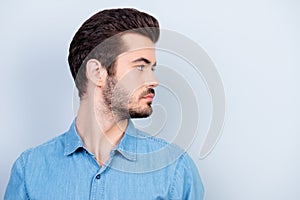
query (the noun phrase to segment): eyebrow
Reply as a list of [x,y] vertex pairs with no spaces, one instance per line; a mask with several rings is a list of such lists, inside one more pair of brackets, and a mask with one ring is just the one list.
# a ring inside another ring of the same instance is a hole
[[[137,59],[131,62],[134,62],[132,63],[143,62],[147,64],[152,64],[150,63],[152,62],[147,59],[143,57]],[[156,66],[156,62],[152,65],[155,66]]]

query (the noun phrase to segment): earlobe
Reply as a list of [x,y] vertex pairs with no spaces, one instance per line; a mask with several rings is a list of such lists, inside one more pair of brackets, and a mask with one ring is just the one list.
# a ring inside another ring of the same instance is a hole
[[89,80],[97,86],[99,86],[99,87],[103,86],[104,82],[105,69],[98,60],[94,59],[89,59],[86,65],[86,75],[88,80]]

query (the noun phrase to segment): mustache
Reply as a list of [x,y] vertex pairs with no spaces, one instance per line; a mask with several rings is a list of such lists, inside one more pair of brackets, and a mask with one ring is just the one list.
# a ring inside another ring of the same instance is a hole
[[142,98],[147,95],[150,94],[156,95],[155,94],[155,90],[152,88],[148,88],[148,89],[141,93],[140,98]]

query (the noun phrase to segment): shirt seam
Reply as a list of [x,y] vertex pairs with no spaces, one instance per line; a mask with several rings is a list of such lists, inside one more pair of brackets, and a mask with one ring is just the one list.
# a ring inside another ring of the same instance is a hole
[[[28,192],[26,181],[26,166],[25,166],[27,162],[25,162],[25,158],[24,159],[25,153],[29,154],[32,149],[31,147],[30,149],[29,149],[23,153],[21,157],[22,171],[23,174],[22,175],[24,179],[24,189],[27,199],[30,199]],[[26,160],[28,160],[29,155],[25,156],[28,158]]]
[[143,140],[150,140],[158,142],[161,144],[167,145],[165,144],[170,144],[170,143],[166,141],[161,138],[158,138],[154,136],[148,134],[140,131],[141,130],[136,129],[139,131],[138,136],[140,136],[136,138]]
[[178,161],[178,163],[177,163],[175,168],[173,177],[172,182],[170,187],[170,191],[171,199],[174,199],[175,183],[177,183],[177,176],[176,176],[178,172],[179,168],[179,167],[181,163],[184,158],[184,155],[187,153],[185,153],[181,155]]

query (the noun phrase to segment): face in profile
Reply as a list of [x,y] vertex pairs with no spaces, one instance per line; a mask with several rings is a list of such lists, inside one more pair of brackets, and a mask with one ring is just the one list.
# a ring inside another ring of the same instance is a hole
[[153,72],[155,68],[156,62],[154,43],[148,38],[139,34],[133,33],[126,33],[121,37],[128,50],[116,58],[116,72],[114,76],[107,76],[106,83],[103,91],[104,101],[106,105],[118,119],[135,118],[140,118],[147,117],[152,113],[152,109],[151,105],[155,94],[154,88],[159,84]]

